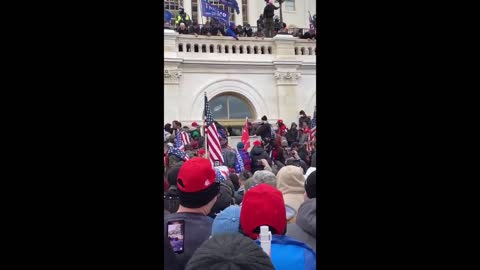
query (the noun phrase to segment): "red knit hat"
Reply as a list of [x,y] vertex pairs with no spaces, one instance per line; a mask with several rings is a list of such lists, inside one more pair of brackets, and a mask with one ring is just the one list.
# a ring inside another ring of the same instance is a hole
[[177,179],[177,186],[179,190],[180,204],[186,207],[197,208],[205,205],[219,193],[219,185],[215,182],[216,174],[209,160],[204,158],[196,157],[186,161],[181,167]]
[[282,194],[280,191],[270,185],[262,183],[248,190],[245,194],[242,203],[240,218],[240,225],[244,234],[254,240],[257,240],[259,234],[254,232],[259,226],[267,225],[275,229],[277,234],[283,234],[285,231],[287,223],[286,216],[286,210]]

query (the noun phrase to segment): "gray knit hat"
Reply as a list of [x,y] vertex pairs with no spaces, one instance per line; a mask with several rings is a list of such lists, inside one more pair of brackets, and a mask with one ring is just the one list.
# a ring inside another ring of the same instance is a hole
[[256,242],[242,235],[223,234],[221,235],[217,235],[204,242],[195,252],[187,264],[186,270],[222,270],[226,269],[235,270],[274,270],[274,267],[269,257]]

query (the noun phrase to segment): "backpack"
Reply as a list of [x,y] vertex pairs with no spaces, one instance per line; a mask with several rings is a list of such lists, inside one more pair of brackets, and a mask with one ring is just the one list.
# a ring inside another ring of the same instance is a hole
[[[316,252],[304,243],[287,236],[283,235],[273,235],[271,243],[271,260],[274,266],[275,270],[289,270],[293,269],[300,270],[316,270]],[[260,242],[257,239],[256,243],[260,246]]]

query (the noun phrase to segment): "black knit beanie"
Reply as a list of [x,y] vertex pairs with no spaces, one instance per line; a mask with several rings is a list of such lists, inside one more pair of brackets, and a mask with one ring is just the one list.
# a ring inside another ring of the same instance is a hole
[[305,182],[305,188],[307,195],[310,199],[316,198],[316,171],[312,171],[314,172],[310,173]]
[[269,256],[262,250],[262,248],[249,238],[245,236],[237,234],[223,234],[221,235],[216,235],[203,243],[195,252],[187,264],[186,270],[222,270],[226,269],[235,270],[274,270],[274,267]]

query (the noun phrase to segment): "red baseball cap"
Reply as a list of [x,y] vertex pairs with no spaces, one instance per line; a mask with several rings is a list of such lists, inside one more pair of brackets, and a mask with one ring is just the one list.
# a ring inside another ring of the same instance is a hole
[[259,226],[267,225],[274,229],[276,234],[282,235],[285,231],[287,225],[286,214],[286,210],[282,194],[280,191],[270,185],[262,183],[248,190],[245,194],[242,203],[240,218],[240,223],[243,233],[254,240],[257,240],[259,234],[254,232]]
[[261,142],[258,140],[256,140],[256,142],[255,140],[253,144],[256,146],[261,146]]
[[215,183],[216,175],[211,163],[208,159],[197,157],[185,161],[181,167],[177,179],[177,185],[179,192],[180,204],[186,207],[197,208],[206,204],[218,194],[219,190],[219,184]]
[[199,125],[195,122],[193,122],[191,126],[193,127],[197,127]]

